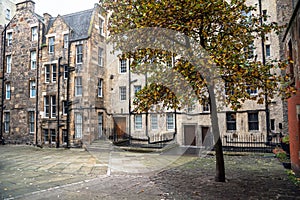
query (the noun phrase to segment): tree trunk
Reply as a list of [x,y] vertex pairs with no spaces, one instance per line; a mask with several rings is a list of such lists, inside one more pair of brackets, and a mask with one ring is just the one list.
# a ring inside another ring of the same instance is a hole
[[217,107],[215,94],[214,89],[214,83],[210,79],[208,87],[209,93],[210,106],[211,112],[211,116],[212,130],[214,137],[214,141],[216,142],[214,146],[215,147],[216,159],[216,172],[215,181],[220,182],[225,182],[225,169],[223,153],[222,148],[222,142],[220,137],[220,133],[218,120]]
[[222,146],[221,137],[220,139],[220,136],[215,145],[216,159],[216,172],[215,181],[218,182],[225,182],[225,168],[223,155]]

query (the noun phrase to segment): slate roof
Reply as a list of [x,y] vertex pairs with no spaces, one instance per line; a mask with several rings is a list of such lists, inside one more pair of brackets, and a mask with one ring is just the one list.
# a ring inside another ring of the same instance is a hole
[[[95,9],[90,9],[88,10],[82,11],[70,14],[60,16],[70,28],[72,31],[71,40],[80,40],[85,39],[89,37],[89,31],[90,25],[92,18],[93,10]],[[49,22],[46,33],[47,32],[48,32],[51,27],[53,24],[53,23],[57,17],[56,18],[52,18]]]

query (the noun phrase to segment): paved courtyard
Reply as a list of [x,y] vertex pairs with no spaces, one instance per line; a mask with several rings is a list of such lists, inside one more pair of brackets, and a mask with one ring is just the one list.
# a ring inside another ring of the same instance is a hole
[[194,156],[170,155],[162,155],[158,153],[136,153],[118,150],[109,144],[102,144],[98,146],[88,147],[88,151],[81,149],[51,149],[28,146],[0,146],[0,199],[7,199],[122,199],[137,200],[189,199],[300,199],[300,191],[294,184],[289,181],[283,166],[271,155],[225,156],[227,183],[214,183],[215,161],[214,156],[208,156],[201,158]]

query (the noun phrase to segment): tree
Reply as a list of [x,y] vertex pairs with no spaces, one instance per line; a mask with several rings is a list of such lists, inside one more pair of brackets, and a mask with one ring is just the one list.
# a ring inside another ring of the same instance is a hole
[[[264,64],[253,57],[253,40],[262,38],[266,34],[272,31],[281,31],[276,23],[260,24],[260,16],[252,13],[257,8],[245,5],[245,0],[232,0],[228,2],[221,0],[175,0],[171,1],[155,0],[105,0],[103,5],[105,9],[111,11],[109,22],[109,31],[112,36],[120,35],[114,39],[115,49],[128,50],[123,52],[123,56],[133,60],[131,67],[134,72],[141,73],[150,73],[154,81],[142,89],[138,94],[135,102],[137,106],[136,110],[143,111],[149,110],[153,104],[162,103],[164,107],[178,109],[182,106],[196,99],[201,102],[209,100],[211,108],[211,118],[212,128],[215,140],[216,162],[216,181],[225,182],[225,169],[217,115],[217,100],[223,100],[235,110],[239,109],[244,101],[248,99],[255,100],[259,103],[263,103],[266,94],[271,99],[277,90],[286,91],[283,87],[287,77],[281,77],[280,74],[270,73],[270,70],[284,69],[287,63],[274,61]],[[255,97],[250,96],[247,90],[256,88],[261,92]],[[226,95],[221,95],[220,88],[222,84],[226,86]],[[155,41],[151,35],[161,39]],[[144,45],[136,45],[141,42]],[[171,68],[169,64],[172,60]]]

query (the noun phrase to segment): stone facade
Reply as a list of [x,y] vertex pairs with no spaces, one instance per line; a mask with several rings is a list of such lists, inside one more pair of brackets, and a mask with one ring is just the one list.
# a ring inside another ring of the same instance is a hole
[[20,2],[17,0],[0,0],[0,25],[4,25],[9,23],[12,18],[14,17],[16,10],[16,3]]
[[[60,16],[50,19],[46,27],[49,27],[45,34],[45,38],[42,47],[42,61],[39,90],[40,98],[44,100],[39,104],[40,116],[41,135],[40,142],[48,144],[57,144],[57,134],[60,138],[60,144],[79,145],[83,142],[91,143],[92,141],[101,137],[103,128],[99,127],[101,123],[105,122],[104,91],[105,84],[104,80],[105,74],[105,57],[106,49],[104,41],[105,32],[98,26],[103,26],[105,19],[105,13],[98,5],[92,9],[68,15]],[[66,71],[69,70],[69,79]],[[101,58],[98,58],[101,50]],[[59,124],[57,118],[59,114]]]
[[[4,100],[3,131],[5,140],[55,146],[74,146],[89,143],[104,136],[116,140],[131,137],[135,139],[151,142],[159,142],[175,139],[181,145],[201,146],[211,130],[210,112],[205,106],[197,104],[192,107],[176,111],[167,109],[160,113],[150,112],[139,115],[132,113],[133,107],[132,102],[135,96],[135,92],[146,85],[146,75],[138,75],[130,72],[129,61],[120,59],[117,52],[111,54],[112,46],[105,44],[107,16],[105,11],[97,3],[93,9],[56,17],[46,14],[42,17],[34,13],[34,1],[26,1],[17,5],[17,13],[7,26],[7,33],[12,42],[6,49],[5,55],[12,58],[6,58],[5,70],[7,64],[11,63],[10,72],[5,71],[5,82],[4,90],[9,92],[10,98]],[[253,135],[266,136],[266,105],[257,105],[254,101],[247,101],[237,113],[228,108],[219,109],[219,124],[222,137],[226,135]],[[282,104],[280,98],[274,98],[269,105],[271,127],[272,131],[278,133],[282,131],[279,124],[283,122]],[[271,46],[269,59],[280,59],[280,42],[278,36],[272,33],[264,44]],[[262,0],[262,7],[271,16],[269,21],[277,21],[278,5],[276,0],[270,2]],[[257,59],[262,59],[261,40],[255,41]],[[252,0],[247,1],[254,6],[257,2]],[[249,122],[250,116],[254,117],[254,121]],[[35,67],[31,66],[35,60]]]
[[[39,48],[39,44],[42,39],[38,37],[39,33],[41,20],[37,15],[33,13],[34,6],[34,2],[30,1],[26,1],[24,4],[30,5],[30,9],[25,8],[22,3],[16,5],[18,11],[6,28],[6,39],[5,43],[6,47],[5,55],[4,76],[4,114],[3,135],[7,140],[11,140],[28,143],[34,141],[34,130],[32,129],[35,125],[36,101],[35,88],[32,90],[29,89],[31,84],[32,88],[35,87],[37,74],[37,64]],[[32,29],[35,29],[36,36],[32,38]],[[30,116],[33,123],[29,123]],[[30,125],[32,126],[30,130]]]

